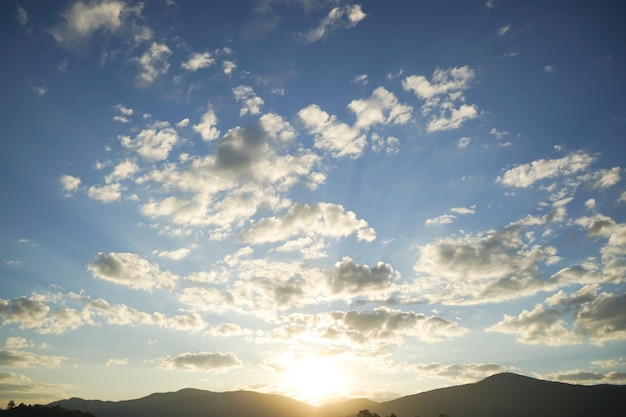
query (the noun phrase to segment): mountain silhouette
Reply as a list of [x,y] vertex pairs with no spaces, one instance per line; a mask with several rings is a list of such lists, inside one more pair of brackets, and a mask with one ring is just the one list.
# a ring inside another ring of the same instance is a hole
[[356,416],[360,410],[367,409],[383,417],[394,414],[398,417],[436,417],[446,413],[449,417],[586,417],[592,415],[622,415],[625,409],[626,385],[601,385],[587,386],[545,381],[510,373],[505,373],[492,376],[476,383],[443,388],[403,397],[388,402],[378,403],[365,399],[352,400],[315,407],[283,396],[257,393],[249,391],[215,392],[192,389],[185,389],[171,393],[160,393],[133,400],[114,402],[73,398],[52,403],[61,407],[89,412],[98,417],[145,417],[168,417],[174,415],[181,417],[349,417]]

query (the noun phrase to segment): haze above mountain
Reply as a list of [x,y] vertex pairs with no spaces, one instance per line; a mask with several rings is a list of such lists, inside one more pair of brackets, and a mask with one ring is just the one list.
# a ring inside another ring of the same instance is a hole
[[626,385],[605,385],[585,386],[546,381],[509,373],[504,373],[489,377],[477,383],[443,388],[403,397],[387,402],[377,403],[367,399],[357,399],[315,407],[286,397],[247,391],[239,391],[218,393],[189,388],[170,393],[156,393],[140,399],[116,402],[73,398],[50,404],[93,413],[96,417],[139,416],[164,417],[174,415],[182,417],[344,417],[357,415],[360,410],[366,409],[381,416],[394,414],[398,417],[428,417],[446,414],[450,417],[473,417],[495,415],[502,417],[528,417],[532,416],[571,417],[595,415],[619,415],[623,410],[623,401],[626,396]]

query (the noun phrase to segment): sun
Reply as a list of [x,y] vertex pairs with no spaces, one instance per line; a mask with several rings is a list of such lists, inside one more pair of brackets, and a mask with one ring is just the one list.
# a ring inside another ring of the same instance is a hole
[[345,396],[349,390],[349,378],[342,371],[342,367],[338,360],[331,358],[310,355],[301,357],[293,358],[285,366],[286,370],[284,383],[286,390],[292,392],[291,396],[295,399],[316,405],[320,405],[330,400]]

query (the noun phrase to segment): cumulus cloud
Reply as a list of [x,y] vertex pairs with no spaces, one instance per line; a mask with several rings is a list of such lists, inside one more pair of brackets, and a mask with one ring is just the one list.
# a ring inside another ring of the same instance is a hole
[[312,343],[321,343],[325,346],[368,352],[384,352],[387,346],[401,344],[406,337],[414,337],[430,343],[461,336],[468,331],[455,322],[435,316],[429,316],[411,311],[394,310],[383,307],[368,311],[336,311],[314,315],[308,314],[292,314],[281,319],[286,323],[271,331],[267,338],[282,340],[304,341]]
[[271,139],[277,140],[279,144],[289,144],[297,137],[297,133],[291,124],[278,115],[273,113],[266,113],[259,120],[262,127]]
[[230,76],[235,69],[237,68],[237,64],[235,62],[228,60],[224,60],[222,63],[223,71],[226,75]]
[[17,7],[17,12],[16,16],[18,21],[22,26],[26,26],[30,18],[30,14],[22,7],[19,4],[15,7]]
[[121,1],[107,0],[109,1],[80,1],[76,2],[67,10],[62,15],[63,22],[49,30],[51,34],[58,43],[69,46],[73,46],[80,42],[88,40],[96,32],[101,31],[116,32],[121,28],[125,14],[129,12],[127,5]]
[[163,251],[157,252],[157,256],[173,260],[181,260],[187,257],[188,257],[191,252],[191,250],[187,248],[179,248],[181,249]]
[[52,368],[59,368],[65,359],[64,357],[45,355],[40,355],[24,351],[9,349],[11,350],[0,350],[0,367],[21,368],[41,367]]
[[[412,75],[405,78],[402,82],[404,90],[413,92],[417,97],[425,101],[421,108],[423,116],[432,115],[427,125],[427,131],[432,132],[459,128],[464,122],[478,117],[478,108],[474,105],[465,103],[464,91],[470,87],[476,72],[467,66],[450,68],[446,70],[439,68],[434,71],[430,81],[424,75]],[[462,103],[457,106],[455,102]]]
[[153,42],[146,52],[135,60],[139,67],[140,71],[137,77],[137,84],[144,87],[148,86],[154,82],[159,76],[166,74],[169,68],[169,64],[168,59],[172,52],[167,45]]
[[173,148],[179,141],[178,133],[174,129],[170,127],[168,122],[155,122],[149,127],[140,131],[135,138],[123,135],[119,136],[120,143],[125,148],[136,151],[140,158],[148,162],[154,162],[167,159],[169,154]]
[[314,103],[298,111],[298,116],[309,132],[315,135],[314,140],[314,146],[330,152],[333,157],[339,158],[348,156],[354,158],[359,157],[362,153],[367,143],[365,135],[359,129],[352,127],[345,123],[337,121],[336,116],[330,115]]
[[569,370],[551,373],[541,377],[543,379],[574,384],[596,385],[599,384],[622,384],[626,383],[626,372],[606,372],[608,373],[577,369]]
[[[626,294],[616,294],[605,292],[597,293],[598,285],[590,285],[584,287],[572,294],[568,294],[561,291],[546,300],[547,309],[542,305],[537,305],[534,309],[522,311],[517,317],[505,315],[504,319],[487,330],[503,333],[514,334],[519,342],[529,344],[544,344],[553,346],[577,344],[586,342],[601,346],[610,341],[626,340]],[[571,323],[566,320],[568,316],[572,316]]]
[[242,362],[232,353],[197,352],[199,353],[184,353],[174,357],[168,356],[159,360],[157,364],[157,368],[168,369],[178,369],[188,371],[223,372],[232,369],[242,367]]
[[394,278],[397,274],[389,263],[378,262],[375,266],[370,268],[368,265],[358,265],[350,257],[344,257],[341,261],[336,263],[334,269],[327,271],[326,276],[328,284],[332,293],[345,293],[351,295],[357,295],[386,289],[390,287]]
[[513,224],[501,230],[493,230],[483,234],[441,238],[420,247],[420,256],[413,269],[418,273],[415,290],[427,294],[427,298],[434,302],[440,302],[446,304],[473,304],[489,302],[496,302],[533,294],[539,291],[563,285],[558,279],[546,281],[537,272],[541,264],[549,265],[559,259],[556,255],[556,248],[549,246],[528,246],[523,239],[523,227],[519,224]]
[[595,158],[585,153],[580,152],[578,153],[572,153],[562,158],[556,159],[541,159],[525,164],[521,164],[507,171],[501,176],[497,177],[496,182],[508,187],[527,188],[536,182],[545,179],[575,174],[585,170],[595,161]]
[[377,133],[375,131],[371,136],[372,150],[376,152],[384,151],[387,155],[391,155],[395,154],[399,152],[400,143],[399,139],[393,136],[388,136],[386,139]]
[[117,183],[100,186],[92,186],[88,188],[87,192],[89,197],[95,200],[98,200],[105,203],[108,203],[120,200],[122,188],[121,184]]
[[193,125],[193,129],[200,134],[202,138],[206,141],[210,141],[214,140],[218,138],[220,134],[220,130],[216,128],[217,122],[218,122],[217,117],[212,107],[210,105],[207,110],[203,115],[199,124]]
[[515,370],[513,367],[495,363],[446,363],[434,362],[432,363],[402,363],[402,370],[411,370],[419,372],[420,375],[427,375],[431,377],[438,378],[466,383],[472,383],[492,375],[508,371]]
[[426,226],[433,226],[438,225],[449,224],[453,222],[456,218],[456,216],[449,214],[445,214],[434,218],[430,218],[425,221]]
[[69,196],[76,192],[81,183],[81,179],[70,175],[62,175],[59,180],[61,183],[63,189],[66,193],[66,196]]
[[113,170],[109,175],[105,176],[105,182],[108,184],[113,183],[119,181],[126,180],[139,171],[139,167],[134,160],[127,159],[120,162],[115,166]]
[[240,116],[243,116],[249,113],[251,115],[256,115],[260,113],[260,107],[264,105],[264,100],[256,95],[253,90],[252,87],[244,85],[240,85],[232,89],[234,95],[237,102],[243,103],[243,107],[240,110]]
[[315,42],[323,38],[332,31],[338,28],[351,28],[355,26],[366,17],[366,15],[359,4],[354,4],[341,7],[336,7],[330,10],[326,16],[322,19],[320,21],[318,25],[307,32],[300,34],[298,38],[305,42],[310,43]]
[[36,382],[24,375],[6,372],[0,372],[0,387],[2,387],[2,395],[6,398],[19,398],[32,403],[48,403],[63,398],[71,397],[70,393],[74,392],[75,388],[66,384],[46,384]]
[[209,52],[205,52],[201,53],[193,53],[187,61],[181,64],[183,68],[189,71],[196,71],[203,68],[206,68],[214,64],[215,60]]
[[340,205],[328,203],[317,203],[312,205],[304,204],[294,204],[283,217],[271,217],[262,219],[241,234],[241,239],[245,242],[257,244],[271,242],[284,241],[296,236],[306,235],[313,236],[317,235],[331,237],[345,237],[356,233],[359,240],[368,241],[375,240],[375,231],[370,228],[365,220],[357,219],[353,212],[347,211]]
[[114,366],[124,366],[128,364],[128,359],[126,358],[119,359],[117,358],[110,358],[105,364],[105,366],[109,367]]
[[10,324],[14,323],[19,325],[22,329],[27,329],[40,327],[51,308],[38,300],[22,297],[20,298],[8,300],[0,299],[0,316],[3,320],[4,324]]
[[387,90],[383,87],[379,87],[372,92],[371,98],[365,99],[354,100],[348,104],[348,108],[355,113],[357,120],[354,127],[360,129],[367,129],[376,124],[405,124],[411,120],[412,107],[400,103],[395,95]]
[[149,290],[155,287],[171,290],[175,287],[177,278],[176,276],[167,271],[162,271],[159,266],[151,263],[146,259],[132,253],[110,253],[100,252],[97,258],[89,264],[88,268],[94,277],[102,279],[118,284],[127,286],[136,289],[144,289]]

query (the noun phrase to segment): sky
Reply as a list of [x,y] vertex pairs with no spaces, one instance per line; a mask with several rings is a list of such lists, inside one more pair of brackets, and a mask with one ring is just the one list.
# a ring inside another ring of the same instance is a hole
[[280,394],[316,405],[337,398],[367,397],[379,402],[436,388],[473,382],[499,372],[512,372],[560,382],[626,384],[626,91],[625,8],[622,1],[525,1],[241,0],[224,2],[105,0],[50,1],[20,0],[0,3],[0,123],[2,127],[0,232],[0,407],[9,402],[44,403],[63,398],[122,400],[189,387],[213,391],[249,390]]

